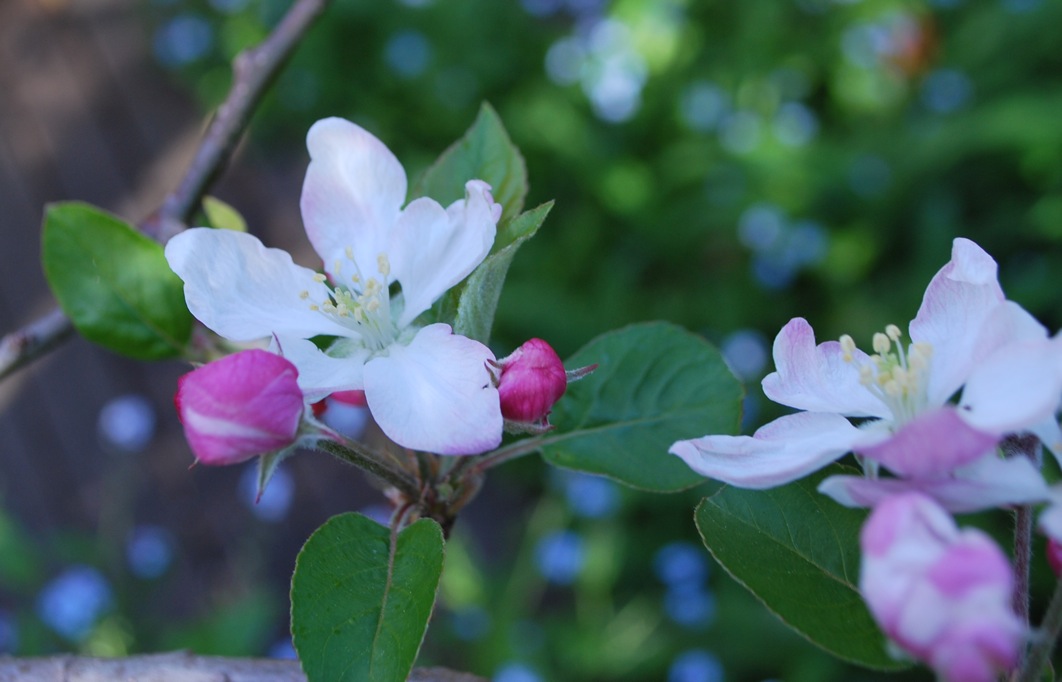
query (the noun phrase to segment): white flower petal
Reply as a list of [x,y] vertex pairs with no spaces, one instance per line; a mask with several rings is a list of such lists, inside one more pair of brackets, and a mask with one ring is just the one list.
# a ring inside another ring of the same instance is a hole
[[170,266],[183,281],[186,300],[191,313],[209,328],[224,337],[236,341],[252,341],[276,334],[304,337],[319,335],[350,335],[351,331],[318,312],[311,310],[310,305],[327,298],[328,288],[314,279],[313,271],[295,264],[287,252],[266,247],[253,235],[227,230],[193,228],[173,237],[166,246],[165,254]]
[[396,224],[389,248],[394,279],[400,281],[405,301],[405,308],[398,322],[399,327],[406,326],[443,294],[473,271],[489,253],[496,235],[496,213],[488,184],[473,179],[466,184],[466,198],[444,209],[434,200],[423,198],[411,202],[403,211]]
[[968,423],[980,430],[1000,434],[1025,430],[1053,416],[1062,398],[1062,344],[1055,340],[1011,343],[996,351],[977,367],[969,377],[963,390],[960,413]]
[[307,145],[311,159],[304,181],[301,200],[302,215],[308,237],[330,273],[336,260],[346,260],[346,248],[351,248],[358,267],[366,278],[376,275],[378,255],[386,251],[391,230],[398,217],[407,192],[407,179],[402,166],[386,146],[371,134],[355,124],[340,118],[328,118],[316,122],[307,133]]
[[1041,514],[1039,520],[1038,525],[1049,537],[1057,542],[1062,542],[1062,486],[1056,486],[1051,488],[1049,493],[1050,503]]
[[420,330],[407,347],[396,343],[388,348],[388,355],[374,358],[364,366],[364,380],[366,398],[372,415],[385,434],[398,444],[409,448],[446,455],[474,454],[493,449],[500,444],[503,424],[498,393],[491,381],[485,362],[495,357],[486,346],[465,337],[453,334],[448,324],[433,324]]
[[1037,437],[1041,442],[1052,454],[1061,465],[1062,463],[1062,429],[1054,415],[1051,417],[1029,427],[1027,430]]
[[778,403],[799,409],[820,412],[831,412],[852,416],[892,417],[889,409],[860,383],[858,367],[870,359],[856,348],[852,362],[845,362],[840,344],[836,341],[826,342],[816,346],[813,328],[802,318],[794,318],[782,328],[775,340],[773,349],[776,371],[763,378],[762,387],[767,397]]
[[916,342],[927,343],[933,346],[927,392],[930,404],[943,404],[961,387],[970,371],[979,359],[980,341],[984,325],[992,313],[1005,299],[997,278],[997,265],[991,257],[972,241],[960,238],[953,241],[952,259],[934,276],[926,290],[921,307],[909,327],[911,339]]
[[871,479],[855,476],[830,476],[820,484],[818,490],[841,504],[851,507],[874,506],[886,498],[902,492],[917,491],[932,497],[946,509],[955,513],[964,513],[1013,504],[1029,504],[1044,501],[1048,495],[1047,485],[1031,462],[1025,458],[1001,459],[993,453],[975,463],[956,471],[954,477],[935,479],[899,479],[895,478]]
[[343,357],[333,357],[320,350],[314,343],[305,339],[280,337],[276,344],[278,350],[284,357],[298,368],[298,383],[308,402],[313,403],[337,391],[359,390],[363,389],[363,371],[370,354],[369,350],[354,344],[343,344],[345,351]]
[[850,451],[855,443],[865,435],[840,415],[826,413],[804,412],[782,417],[761,427],[752,437],[717,435],[676,442],[668,451],[680,457],[693,469],[702,475],[744,488],[768,488],[791,482],[819,469]]

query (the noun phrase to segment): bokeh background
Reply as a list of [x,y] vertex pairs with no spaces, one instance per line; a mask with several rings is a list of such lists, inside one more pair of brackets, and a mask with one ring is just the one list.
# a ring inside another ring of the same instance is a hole
[[[1004,290],[1054,330],[1062,324],[1062,97],[1061,2],[1039,0],[335,0],[268,95],[235,164],[213,192],[247,216],[253,232],[311,264],[297,209],[307,127],[321,116],[344,115],[377,133],[415,176],[468,127],[482,101],[493,104],[528,161],[531,206],[556,199],[549,221],[514,261],[496,320],[495,350],[502,355],[532,335],[548,339],[564,357],[598,334],[634,321],[667,318],[716,342],[747,386],[746,431],[779,414],[759,391],[774,333],[792,316],[805,316],[824,340],[849,332],[866,348],[874,331],[912,319],[928,279],[948,258],[953,237],[970,236],[998,258]],[[251,469],[193,470],[170,403],[181,364],[134,364],[77,340],[0,386],[0,651],[27,655],[69,650],[110,655],[184,647],[203,653],[288,656],[286,583],[302,540],[331,514],[353,509],[383,514],[382,497],[355,472],[314,453],[290,459],[258,506],[251,503]],[[598,478],[551,470],[531,458],[498,469],[457,526],[422,661],[475,672],[501,682],[578,681],[873,680],[880,676],[841,665],[791,633],[711,562],[694,530],[691,510],[711,485],[673,496],[650,496]],[[232,55],[264,37],[290,3],[286,0],[7,0],[0,5],[0,333],[27,323],[52,305],[38,264],[40,215],[44,202],[82,198],[136,221],[156,207],[184,170],[207,113],[228,91]],[[1052,578],[1039,562],[1034,570],[1041,594]]]

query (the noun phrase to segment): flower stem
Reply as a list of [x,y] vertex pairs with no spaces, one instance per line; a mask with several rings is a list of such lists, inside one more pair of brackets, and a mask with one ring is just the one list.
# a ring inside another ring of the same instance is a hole
[[1017,682],[1036,682],[1041,679],[1042,672],[1050,657],[1062,628],[1062,581],[1059,581],[1046,611],[1038,633],[1017,678]]
[[472,464],[465,466],[461,470],[470,470],[476,473],[481,473],[500,464],[537,451],[546,443],[546,439],[530,437],[501,448],[475,459]]
[[420,492],[414,480],[405,473],[392,468],[385,463],[378,454],[360,443],[347,439],[342,442],[330,439],[321,439],[316,444],[317,448],[366,471],[398,489],[410,500],[419,499]]
[[[1031,505],[1021,505],[1014,512],[1014,538],[1015,584],[1013,596],[1013,606],[1016,613],[1025,625],[1029,626],[1030,598],[1030,575],[1032,551],[1033,514]],[[1026,457],[1038,468],[1041,464],[1041,445],[1036,437],[1028,434],[1007,436],[1000,445],[1006,458]]]

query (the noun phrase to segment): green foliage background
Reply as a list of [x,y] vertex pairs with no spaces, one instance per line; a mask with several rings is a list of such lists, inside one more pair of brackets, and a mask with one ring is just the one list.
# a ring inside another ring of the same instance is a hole
[[[773,416],[758,387],[772,335],[793,315],[808,318],[823,339],[850,332],[865,347],[874,331],[912,319],[927,280],[948,258],[953,237],[972,237],[998,259],[1005,291],[1055,330],[1062,322],[1056,274],[1062,262],[1062,59],[1057,40],[1062,4],[1051,0],[403,0],[336,0],[283,73],[252,127],[264,153],[299,154],[306,128],[317,118],[341,114],[383,138],[415,176],[468,127],[483,100],[492,103],[528,162],[529,207],[556,200],[548,221],[513,262],[495,322],[494,344],[503,353],[532,335],[547,339],[565,356],[600,333],[638,320],[669,319],[721,344],[748,383],[747,430]],[[622,490],[619,511],[609,518],[578,518],[565,504],[561,483],[542,486],[543,471],[532,461],[501,470],[499,478],[534,502],[489,553],[459,533],[448,549],[442,609],[428,634],[426,657],[488,675],[510,660],[522,661],[550,680],[663,680],[673,657],[692,647],[716,651],[730,679],[877,679],[869,674],[845,670],[786,632],[739,588],[714,575],[718,623],[702,630],[680,627],[664,618],[650,557],[664,541],[696,539],[690,512],[710,488],[665,498]],[[208,105],[218,102],[228,88],[228,60],[239,50],[261,39],[289,4],[281,0],[172,0],[152,6],[158,57]],[[533,569],[535,543],[552,529],[567,526],[585,537],[585,565],[574,586],[550,587]],[[473,607],[489,611],[490,633],[470,642],[446,627],[447,614]],[[182,52],[164,38],[177,19],[198,28],[199,50]]]

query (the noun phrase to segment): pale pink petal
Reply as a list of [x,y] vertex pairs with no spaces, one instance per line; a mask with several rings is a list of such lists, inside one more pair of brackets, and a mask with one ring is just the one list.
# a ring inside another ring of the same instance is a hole
[[896,474],[914,478],[937,477],[975,460],[994,448],[1000,438],[996,435],[980,431],[969,426],[952,406],[947,406],[920,414],[886,439],[870,444],[856,447],[857,452],[880,463]]
[[355,124],[340,118],[328,118],[316,122],[307,133],[307,145],[311,159],[304,181],[301,200],[302,215],[308,237],[330,273],[336,260],[346,260],[346,249],[350,248],[364,279],[376,275],[378,254],[386,252],[391,232],[406,197],[407,181],[403,168],[388,148],[373,135]]
[[364,388],[369,407],[375,420],[387,436],[403,447],[446,455],[476,454],[496,448],[501,440],[503,423],[497,389],[493,385],[485,363],[495,357],[485,345],[453,333],[447,324],[434,324],[421,329],[407,347],[396,343],[388,349],[388,355],[371,359],[364,367]]
[[362,390],[364,381],[363,376],[364,366],[371,353],[365,348],[341,339],[335,343],[336,350],[330,350],[328,354],[320,350],[313,342],[304,339],[280,337],[279,342],[280,352],[299,369],[298,383],[305,394],[308,402],[315,402],[337,391]]
[[912,655],[928,663],[947,682],[989,682],[1016,664],[1026,629],[1011,607],[1013,572],[1007,558],[991,538],[978,529],[957,529],[952,519],[930,499],[914,492],[890,496],[874,509],[860,534],[863,553],[859,585],[871,612],[888,637]]
[[194,316],[209,328],[227,339],[238,341],[250,341],[269,337],[274,334],[310,337],[317,335],[350,335],[351,331],[310,308],[311,304],[325,300],[329,288],[314,279],[314,271],[294,264],[288,252],[265,247],[255,236],[229,230],[193,228],[175,236],[166,245],[165,254],[170,266],[183,281],[187,305]]
[[968,239],[958,238],[953,242],[952,259],[933,278],[927,288],[920,308],[909,328],[912,341],[929,344],[933,349],[927,391],[930,404],[941,404],[948,400],[962,385],[976,362],[980,359],[977,354],[984,325],[996,307],[1003,302],[1004,296],[997,279],[997,266],[994,260],[976,244]]
[[269,352],[255,349],[240,352],[212,362],[179,378],[175,402],[187,440],[199,462],[209,465],[223,465],[239,463],[255,456],[285,448],[294,443],[304,408],[304,397],[297,384],[297,369],[288,360]]
[[818,490],[843,505],[851,507],[863,507],[874,506],[893,495],[905,492],[919,492],[933,498],[944,508],[955,513],[963,513],[1011,505],[1037,503],[1047,498],[1047,487],[1036,468],[1027,459],[1019,458],[1004,460],[992,454],[956,472],[954,476],[931,479],[908,479],[890,478],[872,479],[856,476],[830,476],[820,484]]
[[860,383],[859,366],[869,360],[865,353],[856,349],[852,362],[845,362],[839,342],[834,341],[826,342],[816,346],[813,328],[802,318],[794,318],[782,328],[775,340],[773,349],[776,371],[764,378],[762,385],[765,394],[773,401],[798,409],[819,412],[831,412],[852,416],[890,417],[890,410]]
[[1049,499],[1050,503],[1041,514],[1039,518],[1039,527],[1048,537],[1057,542],[1062,542],[1062,486],[1057,486],[1049,490]]
[[470,274],[490,252],[496,233],[495,204],[486,183],[473,179],[466,184],[466,198],[444,209],[432,199],[422,198],[411,202],[398,218],[389,248],[392,265],[392,276],[401,283],[405,306],[397,325],[406,326],[443,294]]
[[838,414],[803,412],[782,417],[763,426],[752,437],[719,435],[680,441],[673,444],[669,452],[680,457],[695,471],[705,476],[744,488],[768,488],[791,482],[819,469],[849,452],[865,434]]
[[1055,414],[1062,399],[1062,346],[1055,340],[1044,340],[1012,343],[999,349],[981,363],[970,376],[963,390],[961,407],[965,420],[976,428],[1000,434],[1024,430],[1042,422]]

